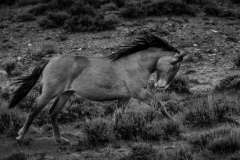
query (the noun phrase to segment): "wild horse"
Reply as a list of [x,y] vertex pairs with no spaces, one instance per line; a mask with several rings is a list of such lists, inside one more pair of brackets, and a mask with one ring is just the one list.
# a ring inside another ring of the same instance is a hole
[[[83,98],[95,101],[105,101],[118,100],[117,110],[115,114],[123,111],[131,98],[139,99],[149,104],[154,97],[146,90],[150,76],[153,72],[157,71],[157,81],[155,86],[161,89],[167,88],[175,76],[179,69],[184,57],[187,53],[180,51],[172,46],[166,41],[158,37],[151,34],[146,35],[136,39],[128,45],[122,46],[122,49],[108,56],[102,57],[88,57],[73,55],[63,55],[53,58],[50,60],[42,60],[34,69],[32,73],[28,76],[23,77],[17,80],[16,83],[21,83],[21,86],[13,93],[13,97],[10,102],[9,108],[15,107],[29,92],[37,82],[41,75],[43,86],[41,95],[37,98],[36,103],[31,110],[25,123],[18,133],[17,140],[21,143],[33,120],[39,113],[52,99],[56,98],[49,112],[53,129],[54,138],[57,143],[69,143],[69,141],[61,136],[57,122],[57,117],[59,113],[71,96],[76,93]],[[161,105],[162,112],[169,118],[173,120],[159,100],[157,100],[159,105]]]

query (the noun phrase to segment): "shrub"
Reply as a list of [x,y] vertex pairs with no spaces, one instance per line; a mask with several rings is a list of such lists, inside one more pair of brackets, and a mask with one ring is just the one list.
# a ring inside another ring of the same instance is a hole
[[77,96],[73,96],[68,102],[62,111],[59,116],[58,121],[62,123],[72,122],[77,119],[83,120],[88,119],[93,119],[97,117],[101,117],[104,115],[105,111],[104,106],[100,103],[89,101],[82,99]]
[[239,90],[240,88],[240,76],[238,75],[232,75],[234,76],[229,76],[221,80],[220,82],[216,87],[215,85],[215,90],[218,91],[234,90]]
[[141,139],[148,140],[157,140],[164,139],[179,138],[181,130],[180,129],[179,124],[172,122],[168,121],[158,120],[160,119],[162,115],[152,108],[144,108],[146,109],[136,110],[130,110],[125,113],[124,113],[116,120],[114,128],[116,135],[117,138],[129,140],[137,140]]
[[4,160],[26,160],[28,156],[24,153],[20,153],[22,152],[18,153],[15,153],[3,159]]
[[221,99],[217,98],[218,99],[213,100],[212,99],[210,103],[207,99],[202,99],[194,100],[192,104],[194,106],[184,112],[183,121],[184,124],[189,125],[193,127],[210,127],[216,124],[229,122],[230,123],[236,123],[231,116],[234,112],[234,114],[238,112],[235,106],[235,102],[232,102],[229,100],[222,98]]
[[169,102],[168,100],[165,104],[165,107],[169,113],[174,114],[176,114],[183,111],[183,106],[178,103],[180,102],[171,100]]
[[26,13],[22,14],[21,14],[15,17],[16,21],[21,22],[35,21],[36,19],[33,15]]
[[116,5],[117,4],[111,3],[107,3],[109,4],[106,4],[102,6],[101,7],[102,10],[105,11],[113,11],[118,9]]
[[240,1],[238,0],[229,0],[233,3],[240,3]]
[[4,99],[2,100],[7,101],[10,99],[11,92],[9,87],[1,87],[0,90],[0,99]]
[[0,3],[0,5],[4,4],[7,5],[11,5],[16,4],[14,3],[18,0],[1,0]]
[[46,17],[42,17],[38,22],[39,26],[42,28],[52,28],[56,26],[54,22],[54,21],[51,20]]
[[125,18],[141,18],[146,16],[146,12],[144,7],[140,4],[142,3],[132,2],[134,3],[128,3],[121,11],[121,16]]
[[240,55],[235,59],[233,61],[235,65],[235,66],[240,67]]
[[195,8],[191,7],[190,7],[184,3],[183,3],[180,1],[155,1],[157,2],[150,3],[146,5],[145,6],[147,14],[148,15],[156,16],[159,15],[176,14],[174,15],[184,15],[182,14],[190,15],[194,16],[196,14],[196,10],[192,10]]
[[32,14],[36,16],[43,15],[44,14],[50,9],[49,4],[39,4],[35,6],[34,6],[28,10],[28,13]]
[[77,1],[70,7],[69,11],[72,16],[80,16],[84,15],[95,16],[95,12],[94,8],[90,5],[88,4],[84,4],[83,1]]
[[204,11],[207,15],[214,16],[220,16],[222,14],[223,10],[224,9],[220,7],[215,5],[208,5],[204,7]]
[[126,0],[111,0],[111,2],[116,4],[118,6],[116,7],[121,7],[125,6]]
[[114,25],[109,21],[105,20],[103,16],[102,15],[98,15],[95,17],[94,17],[87,15],[83,15],[81,16],[74,16],[66,21],[65,29],[68,29],[66,30],[74,32],[79,31],[85,32],[92,31],[101,31],[111,29],[115,28],[114,27]]
[[93,6],[95,8],[100,8],[101,6],[101,0],[82,0],[85,5],[88,5],[86,4]]
[[173,91],[180,94],[189,93],[190,93],[189,88],[190,90],[189,81],[185,78],[181,77],[177,77],[175,78],[174,78],[172,82],[166,90],[168,92],[173,92]]
[[109,142],[113,140],[114,139],[113,126],[112,122],[106,119],[100,118],[96,118],[91,120],[86,120],[85,124],[83,126],[84,133],[86,134],[87,140],[90,144],[95,145],[97,144]]
[[19,130],[25,120],[25,115],[16,110],[9,110],[7,107],[7,106],[6,102],[0,102],[0,133],[4,133],[8,135],[9,136],[16,136],[17,131]]
[[240,136],[239,133],[236,133],[232,132],[234,133],[227,135],[229,136],[223,137],[222,137],[215,139],[210,143],[208,143],[210,144],[206,147],[215,154],[231,154],[240,150],[240,144],[239,140]]
[[64,41],[68,39],[68,35],[66,34],[61,34],[58,36],[58,40],[63,41]]
[[70,16],[65,12],[49,12],[46,17],[40,20],[39,23],[40,27],[44,28],[48,28],[61,27],[63,26],[65,22]]
[[22,6],[33,5],[40,3],[40,0],[17,0],[17,2],[18,6]]
[[199,5],[203,6],[210,5],[215,5],[216,4],[215,1],[209,0],[183,0],[184,3],[191,4]]
[[57,11],[56,10],[60,11],[65,10],[69,8],[73,5],[74,1],[75,0],[52,0],[49,5],[51,9],[51,10],[55,11],[53,10]]
[[109,25],[112,26],[113,26],[119,23],[119,17],[117,15],[113,14],[109,14],[105,15],[104,19],[107,23],[108,22]]
[[155,149],[150,145],[146,143],[135,143],[131,148],[132,152],[131,154],[121,158],[120,160],[156,160],[157,158],[157,153]]
[[46,41],[42,44],[41,48],[41,52],[44,54],[53,54],[57,52],[57,47],[55,43],[51,41]]
[[14,59],[7,59],[7,60],[3,62],[3,67],[9,76],[10,75],[13,74],[11,72],[15,70],[17,65],[17,61]]

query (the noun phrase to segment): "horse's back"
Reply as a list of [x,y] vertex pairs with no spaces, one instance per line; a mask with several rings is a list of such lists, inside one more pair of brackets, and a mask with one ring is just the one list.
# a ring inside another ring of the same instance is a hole
[[124,82],[119,76],[117,73],[116,68],[110,60],[104,57],[89,57],[70,55],[65,55],[63,56],[59,56],[51,59],[49,63],[46,67],[43,74],[43,82],[44,86],[43,91],[45,90],[51,94],[55,93],[55,94],[69,90],[75,91],[77,93],[82,97],[87,99],[99,101],[109,100],[128,97],[129,93],[127,88]]

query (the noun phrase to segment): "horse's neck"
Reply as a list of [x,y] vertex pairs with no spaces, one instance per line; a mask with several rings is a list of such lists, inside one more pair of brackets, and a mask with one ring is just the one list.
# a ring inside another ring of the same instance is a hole
[[150,49],[138,52],[118,60],[118,68],[124,68],[119,70],[130,71],[133,73],[138,73],[139,78],[140,77],[142,77],[145,79],[150,78],[150,75],[156,70],[156,66],[157,62],[161,57],[166,55],[167,53],[157,48],[150,48]]

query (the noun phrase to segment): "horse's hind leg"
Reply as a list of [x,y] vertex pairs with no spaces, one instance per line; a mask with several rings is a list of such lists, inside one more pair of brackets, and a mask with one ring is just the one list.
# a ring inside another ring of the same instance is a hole
[[46,105],[55,97],[51,96],[48,96],[44,94],[40,95],[37,99],[36,102],[31,110],[25,123],[23,127],[19,130],[18,135],[19,135],[16,139],[21,142],[23,139],[31,124],[33,120]]
[[69,144],[69,141],[66,139],[62,137],[61,137],[58,125],[57,124],[57,119],[58,115],[61,110],[65,105],[69,99],[73,94],[75,92],[71,91],[65,91],[67,92],[63,92],[55,101],[49,112],[51,120],[53,131],[53,133],[55,140],[56,143],[65,144]]

